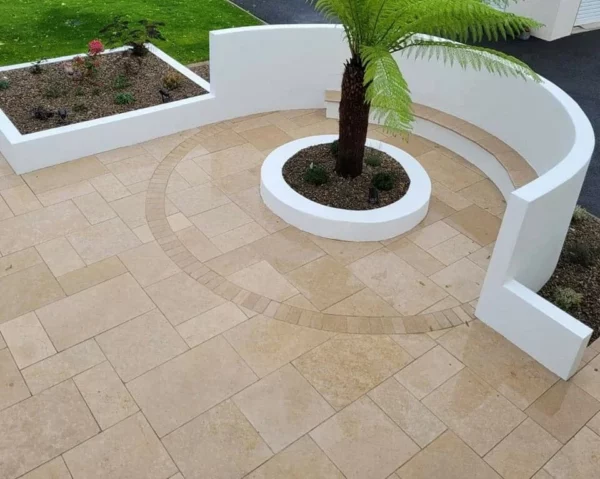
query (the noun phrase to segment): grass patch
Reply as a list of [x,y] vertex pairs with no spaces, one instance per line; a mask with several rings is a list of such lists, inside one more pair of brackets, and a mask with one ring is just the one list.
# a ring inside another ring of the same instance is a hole
[[260,21],[225,0],[204,0],[200,1],[180,0],[109,0],[102,2],[87,0],[19,0],[0,0],[0,66],[37,60],[42,57],[50,58],[86,52],[89,40],[100,37],[99,30],[111,22],[116,15],[122,15],[133,21],[144,18],[156,21],[163,21],[167,24],[160,30],[166,38],[166,42],[156,42],[157,46],[184,64],[207,60],[209,53],[208,31],[226,28],[260,24]]

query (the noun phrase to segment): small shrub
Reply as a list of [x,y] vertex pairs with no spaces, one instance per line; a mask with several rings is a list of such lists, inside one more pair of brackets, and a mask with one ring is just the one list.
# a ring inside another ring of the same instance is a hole
[[114,99],[116,104],[121,105],[126,105],[131,104],[135,102],[135,98],[133,94],[128,92],[124,92],[126,93],[120,93],[116,94]]
[[146,44],[153,40],[165,40],[159,28],[165,26],[164,22],[154,22],[144,19],[132,22],[123,18],[122,16],[118,16],[113,19],[113,22],[107,25],[100,30],[100,34],[104,34],[109,36],[107,43],[114,46],[127,45],[131,47],[132,55],[140,57],[146,55],[148,51]]
[[329,179],[328,174],[322,166],[311,163],[309,167],[306,171],[304,176],[304,180],[308,183],[317,186],[327,183]]
[[100,59],[95,56],[87,55],[83,56],[78,56],[74,58],[71,62],[72,67],[76,78],[80,79],[83,77],[92,77],[96,75],[98,71],[100,64]]
[[598,260],[600,253],[598,247],[582,242],[576,242],[569,246],[566,251],[568,261],[572,263],[587,267],[593,266]]
[[588,217],[588,213],[586,209],[578,205],[577,205],[574,210],[572,218],[573,222],[578,223],[582,222],[583,221]]
[[42,66],[45,62],[46,61],[45,57],[40,59],[32,63],[32,65],[30,69],[30,72],[35,75],[42,74],[44,70]]
[[88,43],[88,53],[90,56],[94,56],[98,55],[103,52],[104,52],[105,49],[103,43],[98,39],[94,39]]
[[115,77],[113,84],[114,89],[121,90],[127,88],[131,85],[131,83],[127,76],[122,74],[120,74]]
[[367,155],[365,159],[365,163],[369,166],[374,167],[378,167],[380,166],[382,162],[382,158],[378,154],[372,153]]
[[571,288],[567,287],[556,287],[553,293],[553,301],[556,306],[566,311],[570,311],[577,308],[582,302],[583,298],[583,294],[577,292]]
[[0,79],[0,91],[5,90],[7,90],[10,86],[10,82],[7,78],[4,78]]
[[389,191],[394,187],[395,183],[395,178],[391,173],[387,172],[379,172],[374,175],[372,179],[372,185],[379,190],[384,191]]
[[339,142],[338,140],[334,140],[330,145],[330,150],[333,156],[337,157],[339,149]]
[[36,106],[32,111],[32,116],[36,119],[43,121],[45,121],[53,117],[54,116],[54,112],[42,106]]
[[162,80],[163,86],[169,90],[174,90],[180,87],[183,81],[183,76],[177,72],[173,71],[168,73],[164,76]]

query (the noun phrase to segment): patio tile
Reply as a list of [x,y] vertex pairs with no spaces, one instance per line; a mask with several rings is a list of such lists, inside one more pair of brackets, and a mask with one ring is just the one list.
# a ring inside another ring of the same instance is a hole
[[399,334],[389,336],[414,358],[418,358],[436,346],[438,344],[426,334]]
[[391,317],[398,316],[398,312],[370,289],[366,288],[362,290],[328,308],[324,312],[329,314],[370,317],[380,317],[384,316]]
[[455,262],[473,253],[479,249],[480,245],[474,242],[462,234],[459,234],[428,250],[428,252],[442,263],[446,265],[450,265]]
[[125,197],[130,195],[128,189],[111,173],[96,177],[90,180],[89,181],[95,189],[108,203]]
[[349,268],[358,278],[404,315],[415,315],[444,298],[447,294],[425,276],[394,254],[386,250],[380,250],[351,264]]
[[224,205],[191,217],[190,220],[195,224],[197,228],[210,238],[226,232],[253,221],[243,210],[233,203],[229,203]]
[[163,251],[161,247],[155,242],[151,242],[137,247],[120,254],[119,257],[141,286],[145,287],[156,282],[167,278],[181,271]]
[[490,262],[494,247],[495,242],[494,244],[483,247],[469,255],[468,259],[486,271]]
[[0,252],[4,255],[11,253],[60,237],[89,225],[86,219],[71,201],[62,203],[4,220],[0,224]]
[[262,315],[258,315],[224,333],[225,337],[259,377],[263,377],[304,353],[314,348],[330,338],[333,334],[323,331],[294,325],[277,320],[266,318]]
[[[147,224],[146,211],[146,192],[142,190],[142,192],[111,202],[110,206],[127,225],[131,228],[135,228],[145,224]],[[165,208],[165,214],[170,215],[174,214],[179,211],[167,197],[164,204]]]
[[179,173],[191,186],[198,186],[210,182],[211,180],[210,176],[191,159],[185,159],[180,161],[175,168],[175,171]]
[[83,229],[67,236],[68,240],[87,264],[91,264],[115,255],[141,244],[138,238],[123,222],[120,218],[114,218],[112,219]]
[[259,186],[254,186],[231,196],[231,199],[247,213],[261,226],[271,234],[287,227],[287,224],[270,210],[264,203],[260,195]]
[[454,375],[464,368],[464,365],[440,346],[437,346],[400,371],[395,377],[400,383],[404,386],[418,399],[422,399]]
[[67,295],[71,295],[94,286],[103,282],[121,275],[128,271],[116,255],[103,260],[80,269],[68,273],[57,278],[61,286]]
[[300,291],[306,298],[318,308],[322,310],[348,297],[364,288],[363,283],[354,275],[350,269],[338,263],[329,256],[325,256],[318,259],[295,270],[288,274],[287,277]]
[[[451,296],[448,296],[426,309],[421,313],[426,314],[430,314],[436,312],[440,312],[460,306],[461,303],[455,298]],[[430,333],[435,333],[434,331]],[[444,331],[447,332],[447,330]]]
[[194,280],[184,272],[177,274],[152,285],[146,289],[146,291],[172,324],[176,325],[215,307],[225,302],[225,300]]
[[145,224],[138,227],[131,229],[134,233],[143,244],[151,242],[155,240],[155,239],[148,225]]
[[61,456],[60,456],[45,464],[23,476],[21,479],[73,479],[65,464]]
[[185,140],[185,136],[183,132],[157,138],[140,144],[146,153],[147,152],[159,161],[164,159],[168,154]]
[[596,358],[591,361],[579,372],[575,375],[572,381],[589,394],[599,401],[600,401],[600,356],[596,356]]
[[311,241],[307,234],[293,227],[287,227],[285,229],[252,243],[252,248],[271,264],[275,269],[281,273],[286,273],[317,259],[326,254]]
[[34,312],[25,315],[0,325],[0,330],[19,368],[22,369],[28,366],[56,353],[55,349]]
[[74,202],[91,224],[96,224],[115,217],[116,215],[115,211],[113,210],[99,193],[95,192],[90,194],[78,197],[73,199]]
[[446,382],[423,400],[423,403],[471,447],[482,456],[488,452],[527,417],[508,401],[466,369],[464,369]]
[[250,143],[260,151],[273,149],[286,143],[292,141],[292,137],[287,134],[276,126],[270,125],[252,129],[241,132],[241,136],[245,138]]
[[215,178],[212,182],[227,194],[234,195],[260,184],[260,164],[249,169],[228,175],[223,177]]
[[455,210],[461,210],[473,204],[472,202],[461,195],[460,192],[455,192],[451,190],[442,184],[434,181],[432,184],[432,196],[438,199],[446,204]]
[[458,191],[483,179],[483,177],[471,169],[460,164],[436,150],[434,150],[419,156],[419,161],[426,170],[432,179],[442,184],[452,191]]
[[217,246],[219,250],[225,253],[246,245],[267,236],[267,231],[257,223],[253,221],[216,236],[211,239],[212,243]]
[[433,256],[412,242],[407,238],[401,238],[401,239],[388,245],[387,249],[391,251],[404,261],[421,273],[428,276],[444,268],[444,263],[441,262]]
[[349,479],[361,479],[365,478],[384,479],[419,451],[419,447],[395,424],[367,397],[363,397],[325,422],[309,434],[344,474]]
[[109,363],[106,361],[74,377],[74,381],[93,414],[100,427],[104,430],[110,427],[138,411],[138,408],[133,399]]
[[164,448],[141,413],[139,413],[110,428],[98,435],[64,454],[65,461],[74,479],[101,479],[110,478],[147,479],[163,479],[175,473],[177,469]]
[[[9,350],[7,348],[0,350],[0,411],[29,397],[30,393],[13,359]],[[0,461],[0,471],[2,467],[2,461]],[[0,450],[0,458],[3,456]],[[3,413],[0,413],[0,418],[2,417]]]
[[138,145],[134,145],[115,149],[100,153],[96,154],[96,157],[105,165],[126,159],[142,155],[146,153],[146,150],[142,146]]
[[475,205],[472,205],[460,211],[445,219],[444,222],[478,243],[483,246],[495,241],[498,235],[501,223],[500,219],[486,211]]
[[0,324],[60,299],[64,297],[64,293],[56,280],[48,268],[45,264],[39,264],[15,273],[11,275],[0,278],[0,289],[3,299],[0,303]]
[[178,238],[191,254],[195,256],[200,262],[205,262],[221,255],[221,251],[202,233],[194,226],[192,226],[176,233]]
[[227,277],[231,282],[241,287],[257,294],[265,296],[273,300],[281,302],[298,294],[298,291],[291,284],[266,261],[262,261],[243,269]]
[[172,171],[169,177],[166,189],[166,193],[167,195],[190,188],[191,185],[176,171]]
[[446,426],[425,407],[406,389],[393,378],[390,378],[367,394],[381,409],[408,434],[420,447],[424,448],[446,430]]
[[108,358],[123,381],[127,382],[187,350],[186,344],[158,310],[153,310],[98,336],[96,340]]
[[245,170],[261,164],[264,157],[253,145],[247,143],[240,145],[194,159],[194,162],[198,165],[209,175],[213,178],[222,178]]
[[381,335],[340,335],[300,357],[293,363],[300,372],[324,397],[335,409],[340,410],[388,378],[411,361],[410,356],[389,337]]
[[98,433],[98,428],[91,414],[72,381],[68,381],[0,412],[0,430],[11,432],[0,436],[0,476],[6,479],[13,479],[39,466]]
[[106,359],[96,343],[92,340],[88,340],[62,352],[49,357],[24,369],[22,373],[32,393],[36,394],[78,374],[102,362]]
[[177,330],[190,347],[194,347],[215,336],[247,320],[247,316],[232,302],[227,302],[176,326]]
[[279,452],[335,413],[335,412],[310,384],[303,378],[290,363],[237,394],[233,399],[235,403],[274,452]]
[[224,130],[200,141],[201,146],[205,148],[209,152],[216,152],[245,143],[245,139],[238,134],[231,130]]
[[159,163],[155,158],[147,154],[143,154],[106,165],[110,171],[123,185],[127,186],[150,179]]
[[396,472],[400,479],[430,479],[434,478],[453,479],[500,479],[499,475],[451,431],[447,431]]
[[437,222],[432,224],[414,232],[408,235],[408,239],[424,250],[428,250],[441,243],[459,234],[459,232],[442,221]]
[[260,467],[247,476],[248,479],[305,479],[309,478],[322,479],[344,479],[344,477],[330,460],[308,435],[306,435],[284,450],[280,452]]
[[550,459],[563,445],[531,419],[528,419],[522,423],[486,456],[485,460],[506,479],[528,479]]
[[170,434],[163,439],[165,446],[187,479],[235,479],[240,478],[258,466],[272,456],[272,452],[244,416],[232,402],[228,400],[201,415]]
[[485,278],[485,271],[467,259],[463,258],[431,276],[430,279],[461,302],[465,303],[478,298]]
[[223,193],[214,185],[208,183],[185,190],[167,196],[183,214],[189,218],[195,215],[212,209],[230,202],[227,196]]
[[0,193],[14,214],[15,215],[19,215],[42,208],[42,205],[27,185],[22,185],[4,190]]
[[36,248],[50,269],[53,274],[57,277],[78,269],[84,267],[85,264],[65,237],[61,237],[39,245]]
[[0,191],[18,186],[25,184],[21,176],[14,174],[8,174],[0,177]]
[[484,324],[479,321],[474,321],[467,326],[463,325],[453,329],[438,340],[440,344],[468,367],[521,409],[525,409],[544,393],[557,381],[558,377],[546,369],[503,337]]
[[39,194],[58,188],[77,183],[108,173],[106,168],[94,155],[80,159],[71,161],[22,175],[23,180],[27,183],[34,193]]
[[380,242],[350,242],[342,241],[319,237],[314,235],[309,235],[312,241],[338,262],[344,265],[347,265],[356,261],[368,255],[377,250],[383,248]]
[[6,202],[0,196],[0,220],[2,220],[13,217],[14,215],[10,208],[8,206]]
[[423,138],[414,134],[410,134],[407,139],[400,135],[396,136],[392,136],[388,138],[387,142],[405,151],[416,158],[434,149],[434,144]]
[[317,111],[312,111],[305,114],[300,115],[296,116],[290,118],[293,123],[298,127],[302,127],[315,124],[321,122],[326,119],[324,111],[320,110],[315,110]]
[[216,337],[129,382],[128,388],[159,436],[163,436],[254,382],[257,378],[230,345],[221,337]]
[[60,351],[142,314],[156,307],[133,278],[129,274],[125,274],[80,292],[37,310],[36,313],[56,347]]
[[553,479],[590,479],[598,476],[598,452],[600,449],[600,437],[585,426],[578,432],[576,436],[555,455],[544,467],[545,471],[549,473]]
[[205,262],[207,266],[222,276],[229,276],[252,265],[257,263],[262,260],[262,256],[253,249],[251,245],[246,245],[213,258]]
[[600,410],[600,403],[573,383],[559,381],[534,402],[526,411],[529,416],[561,442],[566,443]]
[[598,413],[587,423],[587,427],[589,428],[597,434],[600,435],[600,413]]
[[459,194],[476,205],[485,210],[491,210],[505,205],[504,197],[498,189],[490,180],[486,178],[459,191]]
[[0,258],[0,278],[22,271],[32,266],[44,263],[35,248],[29,248]]

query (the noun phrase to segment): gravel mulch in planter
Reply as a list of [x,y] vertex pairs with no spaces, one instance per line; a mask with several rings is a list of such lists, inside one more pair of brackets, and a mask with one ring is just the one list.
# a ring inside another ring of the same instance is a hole
[[[164,87],[163,79],[167,74],[177,72],[167,64],[151,53],[141,57],[119,52],[99,55],[100,63],[96,75],[77,78],[77,74],[70,75],[66,72],[71,62],[41,64],[42,74],[32,74],[30,68],[6,71],[0,74],[0,78],[6,77],[10,84],[9,88],[0,91],[0,107],[22,134],[26,134],[136,110],[161,104],[162,100],[159,90]],[[182,75],[179,87],[168,91],[173,101],[179,100],[205,94],[206,91]],[[35,108],[40,106],[54,113],[51,118],[44,120],[34,118],[32,113]],[[115,96],[121,93],[130,93],[135,99],[134,103],[120,105],[115,103]],[[67,109],[67,118],[62,120],[57,113],[59,109]]]
[[209,82],[210,82],[210,69],[209,62],[202,62],[204,63],[195,64],[188,66],[189,69],[205,80]]
[[[375,209],[388,205],[397,201],[405,195],[410,184],[410,180],[404,169],[398,162],[388,155],[372,148],[365,148],[365,159],[370,155],[377,155],[382,160],[380,166],[370,166],[365,164],[361,175],[353,179],[342,178],[334,172],[336,159],[329,143],[310,147],[300,151],[286,162],[283,168],[283,177],[290,187],[303,196],[311,200],[324,205],[337,208],[351,210],[362,210]],[[371,204],[368,199],[373,175],[380,172],[390,172],[395,178],[394,186],[390,191],[379,191],[379,204]],[[304,178],[305,174],[311,163],[323,167],[329,175],[329,181],[325,184],[318,186],[307,183]]]
[[556,287],[570,288],[584,296],[580,305],[567,312],[594,330],[592,341],[600,336],[600,259],[597,255],[594,264],[588,266],[575,263],[572,259],[572,249],[574,245],[583,244],[593,249],[600,247],[600,220],[591,215],[587,215],[584,219],[572,222],[556,269],[549,281],[544,286],[539,293],[542,297],[553,303]]

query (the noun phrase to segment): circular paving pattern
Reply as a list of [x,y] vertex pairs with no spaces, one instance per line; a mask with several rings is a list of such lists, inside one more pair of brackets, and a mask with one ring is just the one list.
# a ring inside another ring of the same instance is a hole
[[[150,230],[160,246],[175,264],[195,280],[220,296],[235,303],[249,314],[256,313],[275,319],[303,326],[330,331],[363,334],[396,334],[429,332],[453,327],[474,319],[474,305],[479,293],[504,206],[499,193],[482,172],[450,152],[423,139],[414,136],[404,148],[421,162],[432,178],[434,190],[430,211],[423,223],[406,235],[379,243],[359,243],[365,252],[347,262],[335,257],[334,249],[345,247],[342,242],[313,237],[307,240],[321,253],[288,271],[282,277],[267,261],[265,268],[297,287],[300,293],[292,298],[280,297],[260,283],[264,273],[259,262],[245,272],[224,276],[210,266],[211,261],[200,261],[190,250],[172,229],[166,216],[167,188],[172,174],[177,165],[196,148],[224,135],[237,122],[245,119],[207,126],[185,139],[162,160],[151,178],[146,197],[146,216]],[[306,234],[280,222],[276,227],[266,228],[271,238],[290,230],[288,236],[307,242]],[[492,232],[469,231],[469,222],[481,222],[481,213],[495,219]],[[227,196],[221,204],[233,203],[245,210],[239,196],[228,194],[209,181],[203,189],[217,188],[219,196]],[[258,190],[259,180],[248,173],[248,182]],[[211,202],[215,199],[209,193],[193,200]],[[380,138],[401,147],[399,138]],[[202,158],[219,156],[220,149]],[[199,209],[206,212],[215,206],[211,204]],[[246,211],[258,222],[261,216]],[[314,134],[329,133],[326,127],[321,133],[313,128]],[[268,151],[261,150],[263,160]],[[223,255],[232,254],[228,247]]]

